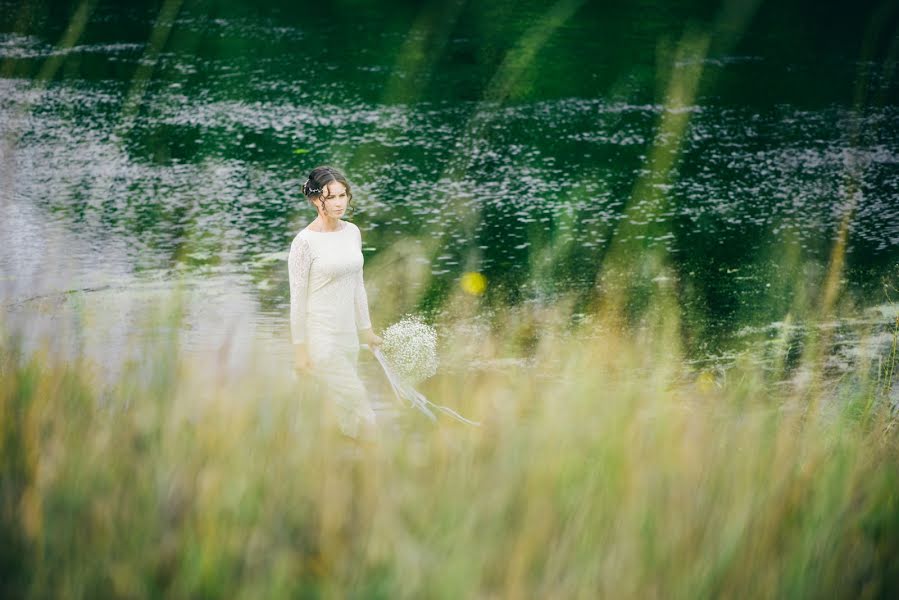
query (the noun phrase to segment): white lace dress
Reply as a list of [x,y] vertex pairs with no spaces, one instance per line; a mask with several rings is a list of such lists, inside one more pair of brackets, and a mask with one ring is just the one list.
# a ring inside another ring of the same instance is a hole
[[318,232],[302,229],[292,241],[288,259],[291,303],[290,316],[292,340],[294,344],[306,343],[314,375],[324,384],[337,416],[338,424],[344,434],[357,438],[365,426],[374,423],[375,415],[356,369],[359,347],[358,332],[371,327],[363,276],[363,261],[360,230],[354,224],[341,220],[341,228],[332,232]]

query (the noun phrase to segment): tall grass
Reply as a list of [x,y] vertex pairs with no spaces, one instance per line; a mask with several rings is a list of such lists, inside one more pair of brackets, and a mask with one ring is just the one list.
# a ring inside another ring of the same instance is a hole
[[302,382],[248,377],[229,386],[209,386],[204,367],[181,355],[173,338],[159,338],[145,350],[146,361],[126,371],[111,388],[93,381],[89,364],[56,361],[51,354],[22,356],[13,337],[5,336],[0,357],[0,579],[5,597],[227,597],[231,598],[396,597],[887,597],[899,590],[899,447],[883,379],[864,371],[815,386],[783,386],[748,357],[723,377],[685,372],[675,340],[662,326],[626,333],[587,325],[567,331],[563,312],[520,309],[473,344],[456,323],[444,322],[446,357],[501,356],[521,347],[521,327],[560,332],[538,337],[525,367],[449,369],[424,386],[432,400],[458,408],[484,424],[477,429],[446,420],[434,426],[410,410],[384,420],[377,443],[359,446],[326,426],[323,396]]

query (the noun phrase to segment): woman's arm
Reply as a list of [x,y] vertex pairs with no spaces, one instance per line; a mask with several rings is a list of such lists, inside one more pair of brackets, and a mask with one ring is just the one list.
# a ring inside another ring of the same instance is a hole
[[[356,283],[354,287],[354,300],[355,318],[356,326],[362,341],[372,346],[382,344],[382,339],[373,332],[370,319],[367,295],[364,284],[363,269],[360,268],[356,277]],[[357,239],[361,253],[361,234],[356,227]]]
[[298,368],[306,371],[309,367],[309,358],[306,349],[306,316],[308,296],[308,284],[312,258],[308,243],[303,237],[296,237],[292,243],[288,259],[289,282],[290,292],[290,314],[291,334],[295,352],[295,363]]

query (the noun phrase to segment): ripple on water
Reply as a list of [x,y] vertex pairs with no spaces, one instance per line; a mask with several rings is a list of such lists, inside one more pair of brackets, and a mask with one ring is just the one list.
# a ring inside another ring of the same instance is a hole
[[[633,239],[662,246],[672,253],[722,247],[708,262],[754,260],[760,247],[791,243],[828,248],[841,219],[852,210],[850,249],[899,256],[899,135],[896,108],[887,106],[858,113],[834,105],[810,111],[787,105],[753,108],[720,107],[710,103],[689,107],[689,125],[670,174],[653,173],[647,168],[665,106],[592,98],[571,98],[505,105],[440,100],[389,105],[363,100],[332,80],[309,90],[307,58],[284,56],[283,45],[257,56],[195,55],[187,51],[161,53],[155,65],[158,79],[149,83],[136,112],[125,119],[121,112],[132,82],[67,80],[41,88],[26,80],[0,79],[0,128],[18,136],[11,156],[13,181],[2,193],[39,211],[49,228],[60,227],[82,240],[95,270],[147,272],[207,268],[216,276],[248,270],[256,279],[249,284],[270,310],[284,302],[285,274],[278,262],[257,259],[283,252],[296,230],[313,216],[296,192],[310,166],[320,161],[346,165],[356,189],[357,218],[374,248],[387,248],[402,237],[443,240],[433,251],[435,274],[450,279],[469,267],[466,253],[477,248],[478,267],[502,274],[531,269],[546,248],[571,246],[583,252],[551,254],[572,287],[591,289],[595,274],[586,270],[616,238],[618,226],[626,219]],[[270,39],[288,44],[306,35],[299,29],[279,27],[272,20],[210,19],[187,15],[176,23],[188,33],[215,38]],[[59,50],[37,37],[0,34],[0,59],[46,58]],[[64,52],[97,54],[121,61],[142,61],[145,43],[80,45]],[[376,79],[385,67],[373,56],[375,68],[363,70]],[[760,287],[761,277],[727,284]],[[0,250],[0,264],[10,264],[12,250]],[[296,77],[283,77],[286,65],[295,66]],[[633,197],[643,180],[649,192]],[[745,255],[726,253],[747,246]]]
[[[428,104],[424,111],[412,106],[319,103],[309,96],[277,101],[226,101],[182,94],[176,89],[155,91],[150,112],[135,123],[134,140],[124,147],[127,154],[111,161],[103,145],[115,144],[116,110],[122,91],[116,86],[58,86],[37,94],[20,83],[4,81],[15,105],[33,107],[22,115],[7,107],[0,116],[6,123],[15,120],[24,137],[19,152],[37,151],[49,166],[66,156],[58,178],[37,177],[44,196],[72,197],[65,184],[75,166],[95,175],[110,165],[134,187],[180,188],[195,180],[206,164],[241,153],[287,165],[290,146],[330,148],[359,164],[360,191],[366,191],[372,208],[390,204],[397,169],[401,169],[404,186],[403,203],[419,214],[431,216],[434,207],[450,200],[477,212],[485,207],[517,207],[510,215],[521,224],[533,223],[565,206],[576,206],[580,221],[613,223],[640,175],[662,107],[576,99],[503,107]],[[768,115],[710,108],[693,116],[672,184],[654,186],[670,205],[654,213],[663,220],[687,216],[697,232],[727,231],[747,225],[767,228],[775,235],[789,230],[800,236],[820,236],[833,229],[845,210],[847,169],[854,169],[865,187],[864,202],[857,202],[853,234],[888,249],[899,234],[893,214],[897,182],[895,145],[888,131],[868,145],[847,146],[850,129],[831,126],[852,117],[836,108],[810,113],[778,107]],[[194,163],[192,169],[164,163],[153,168],[132,169],[132,164],[167,144],[163,160]],[[465,142],[467,118],[474,110],[484,123],[502,123],[501,128],[475,129],[478,138]],[[208,190],[216,195],[247,197],[239,182],[225,190],[218,180]],[[572,153],[586,146],[595,148],[587,158]],[[892,121],[879,114],[871,119],[885,125]],[[240,165],[252,172],[252,161]],[[649,214],[644,222],[658,221]]]

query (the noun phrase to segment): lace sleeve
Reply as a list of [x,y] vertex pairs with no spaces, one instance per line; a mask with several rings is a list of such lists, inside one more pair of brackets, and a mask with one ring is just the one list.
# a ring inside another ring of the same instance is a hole
[[[355,319],[357,330],[361,331],[372,328],[369,314],[368,301],[364,285],[363,270],[360,266],[356,276],[356,282],[354,288],[354,297]],[[356,227],[356,235],[359,247],[359,251],[361,254],[361,234]]]
[[292,341],[294,345],[305,343],[305,337],[309,274],[312,261],[311,252],[307,240],[297,236],[291,246],[288,261],[290,296],[290,318]]

